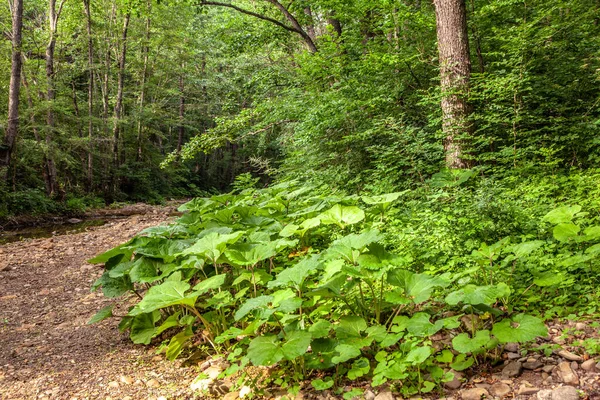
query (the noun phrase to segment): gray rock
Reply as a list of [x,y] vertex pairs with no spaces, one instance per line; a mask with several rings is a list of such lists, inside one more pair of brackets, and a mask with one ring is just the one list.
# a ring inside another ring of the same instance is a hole
[[548,389],[544,389],[546,390],[541,390],[538,392],[537,393],[536,399],[539,400],[552,400],[553,391]]
[[514,353],[510,352],[506,354],[508,355],[507,356],[509,360],[513,360],[521,358],[519,354],[518,353]]
[[487,390],[480,388],[475,388],[471,389],[461,391],[461,396],[462,400],[481,400],[482,398],[486,398],[489,396],[489,392]]
[[585,330],[587,326],[585,323],[580,323],[582,322],[575,324],[575,329],[578,331],[585,331]]
[[544,364],[538,361],[532,361],[534,362],[526,361],[528,362],[523,363],[522,367],[525,369],[530,370],[534,370],[540,368],[544,366]]
[[492,396],[501,397],[503,397],[507,395],[511,392],[511,390],[510,386],[504,383],[500,382],[496,383],[491,386],[489,391]]
[[563,386],[554,390],[552,394],[552,400],[578,400],[580,399],[578,391],[574,387],[568,386]]
[[82,220],[77,218],[71,218],[67,220],[68,223],[73,224],[77,224],[82,222]]
[[381,392],[373,399],[376,400],[396,400],[391,392],[392,391],[387,390],[382,392]]
[[366,390],[363,395],[365,400],[373,400],[377,397],[376,396],[371,390]]
[[596,367],[596,360],[592,359],[589,359],[581,364],[581,368],[587,371],[594,371]]
[[571,369],[574,370],[580,369],[579,368],[579,364],[577,362],[573,361],[570,365],[571,365]]
[[502,374],[503,378],[513,378],[519,376],[522,370],[522,365],[521,363],[517,361],[518,362],[511,362],[504,367],[502,371]]
[[562,350],[558,352],[558,355],[570,361],[575,361],[579,362],[583,360],[581,356],[575,354],[565,350]]
[[504,347],[505,351],[514,353],[518,352],[519,348],[519,347],[518,343],[507,343]]
[[544,372],[549,373],[550,373],[554,370],[555,366],[556,365],[547,365],[542,368]]
[[579,380],[577,375],[571,368],[569,362],[563,362],[558,365],[557,373],[563,382],[569,385],[577,386],[579,384]]

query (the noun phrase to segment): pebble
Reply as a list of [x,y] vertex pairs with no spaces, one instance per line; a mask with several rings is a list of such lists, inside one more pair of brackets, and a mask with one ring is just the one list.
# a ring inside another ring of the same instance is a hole
[[543,367],[542,366],[543,371],[547,373],[551,373],[554,370],[555,366],[553,365],[547,365]]
[[491,386],[489,391],[492,396],[501,397],[503,397],[507,395],[511,392],[511,390],[510,386],[504,383],[500,382],[496,383]]
[[128,376],[121,376],[120,378],[120,382],[126,384],[126,385],[130,385],[134,383],[134,379]]
[[364,392],[363,396],[365,400],[374,400],[376,396],[375,395],[371,390],[368,390]]
[[504,347],[505,351],[514,353],[518,352],[519,348],[519,347],[518,343],[507,343]]
[[448,382],[445,382],[444,385],[447,388],[453,390],[457,389],[461,387],[462,383],[461,378],[462,380],[463,376],[460,372],[453,371],[449,371],[454,374],[454,379]]
[[241,392],[234,391],[236,392],[230,392],[223,396],[222,400],[236,400],[240,397],[239,394]]
[[554,390],[552,394],[552,400],[578,400],[580,399],[578,391],[574,387],[568,386],[563,386]]
[[589,359],[581,364],[581,368],[587,371],[594,371],[594,370],[596,367],[596,360],[592,359]]
[[503,378],[513,378],[519,376],[522,370],[522,365],[521,363],[517,361],[518,362],[511,362],[504,367],[502,371],[502,374]]
[[565,350],[562,350],[558,352],[558,355],[570,361],[575,361],[579,362],[583,360],[581,356],[575,354]]
[[374,399],[375,400],[395,400],[394,396],[393,395],[391,392],[392,391],[385,391],[378,393]]
[[587,325],[584,323],[578,322],[580,323],[576,323],[575,328],[578,331],[584,331],[586,329]]
[[563,362],[558,365],[558,374],[562,381],[567,384],[576,386],[580,383],[577,375],[571,368],[569,362]]
[[159,382],[155,379],[151,379],[146,382],[146,386],[151,388],[155,388],[160,386]]
[[544,366],[544,364],[536,360],[532,362],[528,361],[524,363],[523,363],[522,367],[525,369],[530,370],[534,370],[540,368]]
[[540,391],[540,388],[526,385],[521,385],[517,393],[519,395],[531,395],[535,394]]
[[462,391],[461,394],[462,400],[480,400],[483,398],[488,398],[490,393],[486,390],[482,388],[472,388],[474,389],[470,389]]
[[517,353],[516,353],[511,352],[507,353],[507,358],[510,360],[518,359],[521,358],[519,354]]
[[119,387],[119,383],[115,381],[112,381],[108,383],[108,386],[112,388],[117,388]]
[[244,398],[250,394],[251,394],[252,391],[250,387],[246,386],[244,386],[240,389],[239,394],[239,398]]
[[544,389],[546,390],[540,390],[537,394],[536,399],[539,400],[552,400],[553,391],[548,389]]

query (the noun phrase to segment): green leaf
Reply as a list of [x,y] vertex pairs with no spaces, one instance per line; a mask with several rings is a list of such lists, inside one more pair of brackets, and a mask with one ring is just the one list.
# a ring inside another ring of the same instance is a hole
[[366,204],[371,205],[389,205],[399,198],[399,197],[408,192],[409,191],[403,191],[401,192],[397,192],[374,196],[361,196],[361,198]]
[[237,245],[233,248],[227,249],[225,253],[228,259],[232,264],[240,266],[252,266],[263,260],[273,257],[276,253],[276,246],[277,242],[268,242],[270,243],[252,244],[247,244]]
[[134,344],[143,344],[148,345],[156,334],[155,322],[161,317],[159,313],[150,312],[135,316],[131,325],[130,332],[130,337]]
[[331,327],[331,323],[328,321],[323,319],[319,319],[309,328],[309,332],[312,334],[313,338],[323,338],[328,337]]
[[553,235],[555,239],[562,242],[566,242],[571,238],[577,236],[580,230],[580,227],[570,222],[565,223],[561,223],[554,227],[553,231]]
[[560,207],[551,211],[545,215],[542,219],[543,221],[547,221],[554,224],[567,223],[571,222],[575,215],[580,211],[582,207],[578,205],[572,206],[566,206]]
[[229,244],[232,244],[236,242],[244,235],[245,231],[240,231],[229,234],[222,234],[217,232],[213,232],[199,239],[195,244],[183,251],[184,255],[192,254],[205,256],[213,262],[216,262],[223,253]]
[[253,364],[257,366],[269,366],[278,362],[283,359],[284,355],[279,342],[276,336],[260,336],[253,339],[250,343],[247,354],[248,357]]
[[542,246],[545,242],[538,240],[530,241],[516,244],[510,247],[510,250],[514,253],[517,258],[521,258],[528,255]]
[[103,308],[96,313],[87,323],[89,325],[96,323],[113,316],[112,312],[114,305],[110,305]]
[[137,315],[143,313],[147,313],[162,308],[178,305],[194,306],[197,296],[186,296],[185,293],[190,287],[189,283],[177,281],[167,281],[159,285],[151,287],[144,297],[129,313],[129,315]]
[[332,357],[332,362],[335,364],[339,364],[360,356],[361,352],[359,348],[355,346],[346,344],[341,344],[335,347],[335,352],[336,350],[336,355]]
[[493,285],[487,286],[478,286],[470,284],[465,286],[462,288],[447,295],[445,300],[448,305],[456,305],[460,302],[473,305],[482,304],[490,305],[495,303],[498,298],[507,297],[510,293],[510,289],[505,283],[500,283],[494,287]]
[[427,346],[417,347],[412,349],[408,354],[405,360],[413,365],[418,365],[423,363],[432,353],[431,347]]
[[221,275],[216,275],[204,280],[196,285],[193,289],[194,290],[193,294],[198,296],[202,295],[210,290],[216,289],[220,287],[224,284],[228,274],[219,274]]
[[430,298],[431,294],[436,287],[442,287],[448,284],[440,278],[430,276],[423,274],[415,274],[409,271],[398,269],[388,272],[387,280],[391,284],[403,288],[406,296],[417,304],[425,302]]
[[167,359],[172,361],[176,359],[180,355],[184,348],[184,346],[194,335],[190,326],[183,331],[172,337],[167,348],[166,355]]
[[356,388],[354,388],[349,391],[344,393],[344,395],[342,396],[344,400],[353,400],[360,397],[364,392],[362,389]]
[[458,371],[462,371],[472,366],[474,362],[475,361],[473,357],[469,357],[467,358],[466,354],[460,354],[456,356],[455,362],[453,362],[450,366],[453,370]]
[[367,329],[367,325],[364,319],[360,317],[356,316],[345,316],[341,318],[339,325],[335,329],[337,337],[341,339],[347,338],[360,337],[361,335],[360,333]]
[[293,236],[299,228],[299,225],[292,224],[288,224],[280,231],[279,236],[287,238]]
[[475,337],[471,338],[469,336],[467,333],[462,333],[453,338],[452,342],[453,348],[457,351],[461,353],[475,353],[484,350],[489,341],[491,340],[489,330],[481,330],[476,332]]
[[524,314],[519,314],[510,319],[505,319],[493,325],[492,334],[502,343],[517,342],[522,343],[534,340],[538,337],[547,337],[547,329],[542,320],[536,317]]
[[345,206],[337,204],[330,209],[318,215],[318,217],[323,224],[328,225],[335,224],[343,228],[345,225],[349,225],[357,223],[361,221],[365,218],[365,213],[359,208],[355,206]]
[[334,385],[334,380],[330,377],[325,377],[324,380],[320,379],[316,379],[312,381],[311,380],[311,384],[315,389],[320,391],[329,389],[330,388]]
[[246,301],[236,312],[234,316],[235,320],[238,321],[244,317],[250,312],[258,308],[265,307],[273,301],[273,296],[267,295],[263,295],[255,298],[251,298]]
[[370,364],[368,358],[362,357],[354,361],[351,368],[348,372],[347,375],[349,379],[354,380],[367,374],[370,370]]
[[176,312],[176,313],[170,316],[157,328],[156,335],[159,335],[166,330],[170,328],[179,326],[180,325],[179,321],[179,317],[181,313],[182,312]]
[[312,337],[310,333],[305,331],[293,331],[288,333],[285,341],[282,347],[282,351],[285,359],[292,360],[306,353],[307,349],[310,344]]
[[286,268],[278,274],[275,280],[269,282],[267,286],[270,288],[275,288],[275,287],[292,285],[298,288],[302,284],[305,278],[313,271],[317,270],[321,266],[318,254],[313,256],[304,258],[294,266]]

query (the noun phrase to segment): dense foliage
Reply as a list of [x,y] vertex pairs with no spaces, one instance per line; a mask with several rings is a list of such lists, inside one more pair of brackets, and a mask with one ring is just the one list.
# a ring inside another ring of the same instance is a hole
[[[597,210],[597,200],[592,204],[556,206],[541,199],[532,209],[520,187],[490,187],[485,179],[462,177],[440,176],[426,194],[399,192],[375,196],[347,196],[324,187],[311,187],[288,181],[260,191],[249,186],[257,182],[244,175],[237,182],[238,192],[193,200],[180,208],[186,213],[175,224],[147,229],[134,239],[90,261],[105,264],[105,274],[93,285],[112,298],[132,292],[143,298],[123,296],[116,303],[128,310],[118,327],[129,332],[133,342],[148,344],[155,338],[162,338],[168,359],[191,355],[199,345],[201,353],[226,352],[232,365],[225,374],[238,374],[241,382],[262,386],[273,383],[294,391],[299,382],[309,379],[317,390],[329,389],[347,380],[368,380],[373,387],[388,382],[404,395],[429,392],[461,370],[499,356],[498,347],[507,342],[528,342],[547,333],[543,319],[567,313],[572,305],[580,306],[583,313],[595,313],[598,302],[598,258],[600,254],[600,224],[584,209]],[[538,199],[556,195],[564,181],[536,182]],[[278,366],[276,372],[259,378],[245,366]],[[113,306],[101,310],[92,322],[112,316]],[[485,202],[496,193],[504,193],[492,204]],[[496,230],[498,219],[508,226]]]

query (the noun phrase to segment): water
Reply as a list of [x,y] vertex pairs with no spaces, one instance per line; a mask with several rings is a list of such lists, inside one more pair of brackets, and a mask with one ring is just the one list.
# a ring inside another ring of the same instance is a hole
[[91,227],[101,226],[107,223],[106,219],[98,219],[91,218],[75,224],[65,222],[61,223],[46,224],[37,226],[26,227],[8,231],[0,231],[0,245],[23,240],[26,239],[45,238],[62,235],[79,233],[84,231]]

